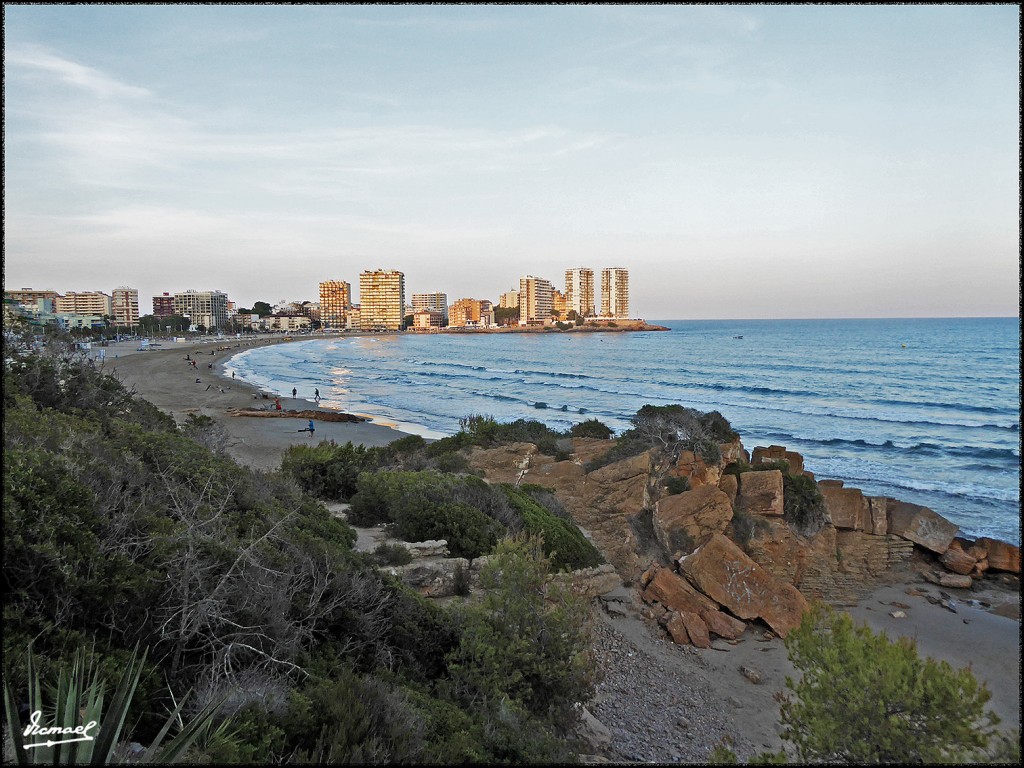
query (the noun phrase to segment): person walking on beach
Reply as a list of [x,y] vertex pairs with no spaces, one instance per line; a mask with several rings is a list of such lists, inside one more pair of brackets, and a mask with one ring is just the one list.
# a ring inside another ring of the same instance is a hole
[[293,392],[293,399],[297,397],[297,389],[293,387],[292,394]]
[[321,397],[318,388],[315,388],[314,393],[314,398],[316,403],[320,403]]
[[280,398],[275,398],[275,407],[277,411],[281,411],[282,407],[280,402]]

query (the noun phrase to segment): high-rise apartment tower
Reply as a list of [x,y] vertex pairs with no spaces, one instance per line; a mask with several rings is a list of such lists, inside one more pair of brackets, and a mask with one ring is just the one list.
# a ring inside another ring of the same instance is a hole
[[374,271],[365,271],[360,274],[360,327],[365,330],[402,330],[404,325],[405,307],[405,282],[404,273],[398,271],[378,269]]
[[351,308],[351,287],[348,282],[339,280],[327,280],[319,283],[320,313],[320,318],[323,329],[344,330],[347,326],[349,312]]
[[596,315],[594,273],[593,269],[581,267],[565,271],[566,294],[566,311],[575,311],[578,317],[588,317]]
[[553,305],[552,301],[553,289],[551,284],[547,279],[531,276],[522,276],[520,280],[519,294],[520,310],[520,325],[550,321]]
[[619,319],[629,319],[629,279],[628,270],[623,268],[604,268],[601,274],[601,316]]
[[111,299],[113,316],[117,325],[130,326],[136,324],[139,318],[139,302],[137,289],[121,286],[113,289]]

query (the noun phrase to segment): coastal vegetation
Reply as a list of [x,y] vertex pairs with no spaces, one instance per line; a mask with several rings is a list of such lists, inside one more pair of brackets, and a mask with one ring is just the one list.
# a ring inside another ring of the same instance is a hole
[[[913,638],[889,639],[885,633],[874,634],[866,625],[856,625],[850,615],[817,602],[805,615],[800,625],[783,640],[800,679],[786,678],[787,693],[779,693],[781,735],[788,748],[777,753],[764,753],[750,762],[761,764],[867,764],[912,765],[966,763],[1020,764],[1019,736],[1011,739],[995,731],[1000,719],[984,707],[992,696],[984,685],[979,684],[969,668],[955,669],[946,662],[920,656]],[[738,762],[728,745],[720,745],[712,752],[712,764],[733,764]]]
[[[138,673],[119,739],[155,745],[168,717],[189,690],[184,718],[217,710],[184,759],[217,763],[340,762],[565,762],[571,758],[570,728],[577,715],[572,703],[587,699],[592,682],[583,605],[570,595],[538,590],[553,570],[598,557],[541,489],[492,489],[470,475],[447,475],[431,467],[401,468],[435,460],[416,439],[382,450],[335,446],[312,449],[310,466],[294,456],[287,472],[253,472],[193,439],[210,425],[176,423],[59,339],[50,339],[44,349],[8,335],[4,342],[4,672],[11,728],[23,727],[30,714],[29,681],[55,682],[81,648],[89,649],[97,683],[110,690],[133,660]],[[387,515],[411,532],[449,536],[409,501],[409,492],[427,490],[461,533],[465,552],[492,554],[479,579],[488,587],[484,600],[442,609],[375,568],[374,557],[354,552],[355,531],[302,487],[305,483],[326,496],[351,498],[368,515],[381,515],[380,494],[388,499]],[[455,499],[439,500],[442,489],[454,490]],[[173,728],[165,743],[181,744]]]

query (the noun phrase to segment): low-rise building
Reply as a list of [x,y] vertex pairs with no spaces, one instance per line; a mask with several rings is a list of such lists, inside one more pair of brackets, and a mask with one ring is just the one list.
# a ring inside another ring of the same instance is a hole
[[478,300],[470,298],[466,298],[456,301],[449,309],[449,328],[466,327],[488,328],[494,325],[493,311],[491,302],[487,300]]

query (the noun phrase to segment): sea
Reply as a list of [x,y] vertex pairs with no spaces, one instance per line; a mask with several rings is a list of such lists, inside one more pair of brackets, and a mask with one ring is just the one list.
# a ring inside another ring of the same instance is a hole
[[779,444],[804,456],[806,468],[819,479],[841,479],[846,486],[927,506],[960,526],[964,537],[988,536],[1020,545],[1020,320],[1016,318],[900,319],[653,321],[669,331],[588,333],[392,334],[305,340],[253,349],[235,355],[227,365],[242,379],[265,390],[312,400],[317,387],[324,406],[369,417],[374,421],[431,439],[455,434],[463,417],[482,414],[503,421],[534,418],[560,430],[587,419],[599,419],[618,434],[630,427],[630,419],[644,404],[675,404],[725,415],[747,448]]

